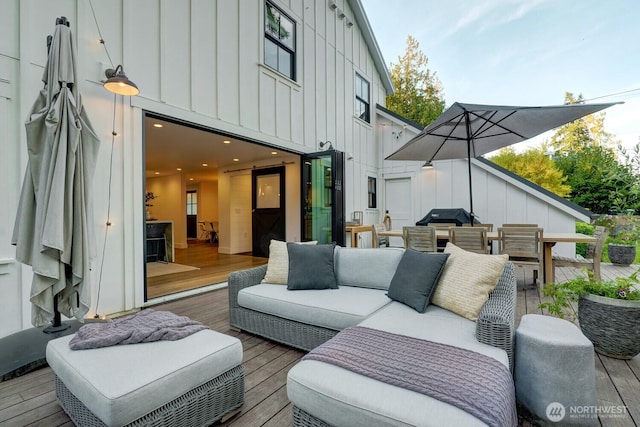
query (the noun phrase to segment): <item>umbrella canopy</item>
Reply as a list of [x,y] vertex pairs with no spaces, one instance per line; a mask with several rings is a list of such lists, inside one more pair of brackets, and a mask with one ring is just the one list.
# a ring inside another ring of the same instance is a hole
[[43,77],[44,86],[30,111],[25,124],[28,150],[28,162],[17,212],[12,241],[16,248],[16,260],[33,267],[33,277],[30,299],[32,303],[32,324],[37,327],[51,322],[58,313],[81,320],[89,310],[90,298],[90,260],[95,257],[95,244],[92,205],[93,178],[99,147],[99,141],[89,121],[77,88],[76,55],[72,34],[65,18],[58,18]]
[[454,103],[419,134],[389,156],[385,160],[414,160],[427,161],[468,158],[470,210],[473,217],[473,208],[471,166],[471,159],[496,150],[534,137],[544,132],[609,107],[617,103],[563,105],[531,107],[521,106],[503,106]]

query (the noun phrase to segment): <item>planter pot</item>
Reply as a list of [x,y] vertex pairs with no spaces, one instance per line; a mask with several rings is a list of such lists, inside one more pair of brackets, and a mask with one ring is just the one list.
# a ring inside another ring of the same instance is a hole
[[628,266],[635,260],[636,254],[636,246],[629,245],[609,244],[607,249],[609,258],[613,264],[620,265]]
[[640,307],[640,301],[632,301],[616,299],[587,294],[579,299],[578,316],[581,329],[584,334],[593,344],[596,351],[607,356],[622,359],[630,359],[640,353]]

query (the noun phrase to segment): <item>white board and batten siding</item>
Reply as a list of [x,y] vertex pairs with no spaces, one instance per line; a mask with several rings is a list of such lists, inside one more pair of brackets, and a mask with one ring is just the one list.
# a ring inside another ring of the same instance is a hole
[[[0,164],[6,172],[1,183],[5,202],[0,211],[0,286],[4,306],[12,308],[0,311],[0,338],[30,326],[30,306],[28,299],[32,269],[14,263],[15,249],[9,244],[17,202],[27,160],[23,121],[37,94],[46,59],[46,36],[53,33],[56,17],[67,16],[77,42],[79,87],[91,121],[102,143],[95,173],[94,190],[95,230],[100,261],[106,221],[114,96],[103,90],[104,70],[122,64],[129,78],[141,88],[140,97],[116,97],[114,154],[112,171],[111,222],[106,249],[98,312],[105,315],[143,306],[144,249],[143,244],[144,210],[143,201],[143,112],[151,112],[298,153],[319,151],[319,141],[331,141],[334,148],[351,154],[346,164],[346,214],[363,209],[367,199],[367,176],[379,172],[379,149],[374,134],[377,104],[384,105],[389,86],[386,74],[382,77],[378,53],[371,51],[370,27],[362,31],[355,15],[361,16],[362,6],[358,0],[335,0],[347,17],[340,19],[324,0],[276,0],[272,1],[296,23],[296,80],[291,80],[263,65],[265,0],[122,0],[95,0],[91,1],[113,64],[104,52],[89,3],[81,0],[3,0],[0,18],[4,36],[0,42],[0,137],[20,142],[3,146]],[[357,72],[370,82],[371,124],[354,117],[354,79]],[[287,187],[298,185],[299,165],[287,166]],[[231,214],[231,201],[219,211],[220,227]],[[94,310],[99,270],[94,267],[91,280]],[[220,198],[230,192],[231,179],[227,178],[219,193]],[[240,228],[235,222],[246,221],[246,217],[226,221],[227,227]],[[299,227],[290,232],[292,239],[299,236]],[[234,230],[220,230],[222,236]]]

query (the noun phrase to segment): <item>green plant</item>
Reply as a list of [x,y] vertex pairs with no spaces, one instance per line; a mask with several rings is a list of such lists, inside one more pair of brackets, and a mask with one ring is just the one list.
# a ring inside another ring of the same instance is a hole
[[640,226],[637,218],[629,216],[627,220],[623,224],[613,227],[608,241],[609,243],[634,246],[639,239],[640,241]]
[[[594,234],[595,226],[584,222],[577,222],[575,227],[576,233],[579,233],[591,236]],[[587,251],[588,243],[576,243],[576,254],[583,256],[585,256]]]
[[580,276],[566,282],[556,284],[552,283],[544,286],[544,296],[551,297],[551,301],[544,302],[539,304],[539,308],[545,309],[551,314],[561,318],[570,317],[573,321],[577,313],[573,303],[578,301],[579,297],[586,294],[591,294],[615,299],[636,300],[640,300],[640,291],[637,286],[640,284],[637,271],[627,277],[619,277],[614,280],[608,281],[597,281],[593,279],[592,272],[589,271],[589,277]]

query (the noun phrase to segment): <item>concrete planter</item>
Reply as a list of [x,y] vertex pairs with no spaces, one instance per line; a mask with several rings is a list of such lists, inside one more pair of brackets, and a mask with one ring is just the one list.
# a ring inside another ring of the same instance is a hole
[[631,264],[635,260],[636,254],[636,245],[628,245],[612,244],[610,243],[607,250],[609,258],[613,264],[627,266]]
[[640,353],[640,313],[640,301],[616,299],[588,294],[582,296],[579,301],[578,316],[581,330],[588,339],[592,341],[596,351],[607,356],[622,359],[630,359]]

